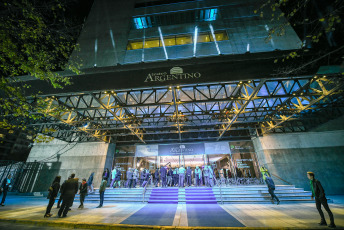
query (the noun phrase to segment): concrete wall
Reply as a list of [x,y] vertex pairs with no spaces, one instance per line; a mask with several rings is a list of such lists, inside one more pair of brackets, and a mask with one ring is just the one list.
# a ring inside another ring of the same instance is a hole
[[85,177],[87,180],[91,173],[95,171],[94,184],[97,188],[101,181],[102,174],[106,166],[111,171],[115,148],[114,144],[94,142],[86,143],[69,143],[58,140],[53,140],[52,142],[36,144],[31,150],[27,162],[42,162],[39,164],[29,163],[34,166],[30,170],[31,177],[29,175],[27,180],[32,182],[26,184],[25,192],[31,192],[46,191],[48,187],[56,175],[60,175],[64,181],[71,173],[75,173],[80,180]]
[[284,134],[269,134],[262,137],[253,138],[253,141],[260,166],[264,165],[268,168],[270,172],[289,182],[309,191],[309,183],[305,173],[308,171],[313,171],[322,184],[325,189],[326,194],[344,194],[344,184],[340,182],[344,181],[344,129],[337,131],[315,132]]

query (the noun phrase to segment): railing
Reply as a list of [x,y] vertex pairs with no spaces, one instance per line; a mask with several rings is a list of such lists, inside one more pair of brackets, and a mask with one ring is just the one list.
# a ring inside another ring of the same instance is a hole
[[281,180],[289,185],[291,185],[293,184],[285,180],[274,174],[270,173],[271,175],[279,179],[280,180]]
[[150,176],[147,182],[144,186],[143,197],[143,203],[145,203],[145,198],[146,188],[150,181],[151,181],[152,177],[153,176]]

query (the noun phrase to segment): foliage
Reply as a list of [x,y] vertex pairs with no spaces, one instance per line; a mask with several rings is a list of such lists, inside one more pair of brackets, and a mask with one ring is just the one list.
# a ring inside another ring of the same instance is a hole
[[58,71],[65,70],[69,70],[79,75],[79,66],[75,63],[68,62],[68,58],[72,51],[77,48],[75,41],[75,33],[77,29],[72,27],[72,22],[65,17],[66,5],[62,0],[6,0],[0,2],[0,94],[0,109],[1,113],[0,128],[9,129],[27,129],[27,125],[34,120],[43,118],[44,116],[58,114],[66,108],[60,107],[53,110],[47,110],[51,104],[51,99],[38,96],[38,91],[36,95],[27,96],[24,91],[31,86],[22,81],[18,81],[18,76],[28,75],[34,78],[46,81],[55,88],[62,88],[66,85],[71,84],[70,79],[61,75]]
[[[263,0],[259,8],[254,11],[254,13],[258,14],[262,17],[267,18],[276,25],[268,30],[267,40],[271,40],[273,36],[281,36],[285,35],[287,26],[292,26],[303,40],[302,45],[299,50],[293,51],[281,58],[282,63],[287,60],[300,57],[310,50],[310,48],[316,48],[323,52],[320,55],[330,56],[329,50],[333,51],[333,47],[337,48],[336,50],[342,52],[344,47],[341,41],[337,41],[342,39],[343,27],[341,19],[344,15],[344,0],[330,0],[326,1],[310,0]],[[277,58],[275,62],[276,64],[279,60]]]

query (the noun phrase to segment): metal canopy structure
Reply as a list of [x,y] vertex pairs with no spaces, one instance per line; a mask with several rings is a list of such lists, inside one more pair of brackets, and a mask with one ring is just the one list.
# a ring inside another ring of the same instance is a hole
[[336,109],[340,111],[344,104],[342,89],[344,85],[344,81],[340,75],[332,75],[330,76],[309,76],[239,81],[198,84],[178,85],[137,89],[100,91],[85,93],[72,93],[68,95],[57,95],[50,97],[51,105],[47,110],[47,114],[57,106],[62,106],[69,109],[58,116],[48,116],[44,119],[35,121],[29,126],[38,127],[40,131],[51,130],[47,135],[70,142],[102,141],[120,144],[182,142],[228,140],[243,140],[263,133],[274,132],[301,132],[307,130],[307,124],[314,124],[318,113],[325,110],[327,114]]

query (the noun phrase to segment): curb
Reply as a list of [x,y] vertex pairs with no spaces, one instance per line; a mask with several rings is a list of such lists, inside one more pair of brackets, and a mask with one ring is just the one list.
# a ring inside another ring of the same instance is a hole
[[[318,228],[302,228],[280,227],[190,227],[168,226],[161,226],[139,225],[113,224],[97,223],[98,224],[92,223],[77,223],[65,221],[58,221],[58,222],[38,220],[16,219],[6,219],[0,218],[0,222],[14,223],[17,224],[24,224],[37,226],[54,227],[66,228],[77,229],[87,229],[118,230],[138,229],[147,230],[170,230],[174,229],[179,230],[233,230],[238,229],[243,230],[241,229],[249,230],[262,229],[266,230],[293,229],[293,230],[297,229],[301,230],[302,229],[320,229]],[[342,229],[341,227],[336,229]]]

